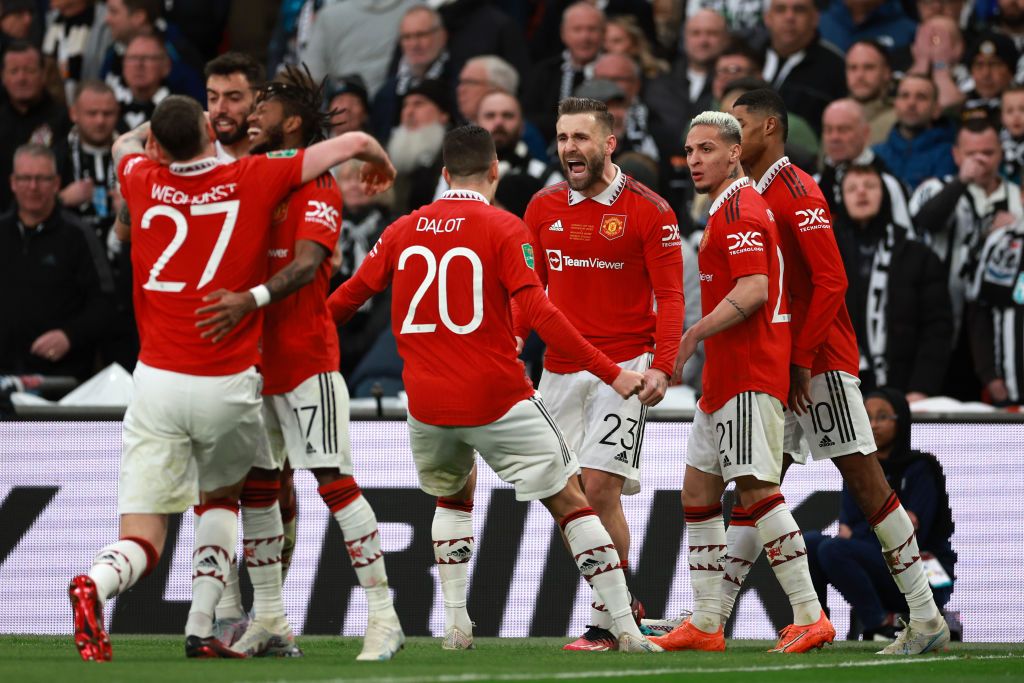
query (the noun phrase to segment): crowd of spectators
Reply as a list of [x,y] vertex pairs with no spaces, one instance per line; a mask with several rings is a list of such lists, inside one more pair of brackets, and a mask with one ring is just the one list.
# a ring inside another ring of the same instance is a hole
[[[352,274],[389,220],[429,203],[446,189],[439,158],[444,131],[462,123],[475,122],[493,133],[502,172],[496,202],[520,216],[534,191],[563,179],[554,146],[556,104],[563,96],[582,95],[606,101],[615,119],[615,162],[670,201],[691,246],[697,246],[707,215],[707,199],[694,194],[681,144],[689,120],[704,109],[728,109],[738,94],[767,85],[778,90],[790,111],[789,158],[818,178],[829,202],[850,285],[847,302],[857,329],[865,387],[894,386],[911,401],[936,394],[1003,405],[1024,403],[1024,217],[1020,183],[1024,160],[1024,0],[1007,0],[483,0],[63,0],[0,0],[0,177],[0,237],[4,293],[0,314],[0,374],[62,374],[84,379],[110,361],[131,369],[138,346],[131,311],[130,249],[110,231],[120,199],[109,149],[117,134],[144,122],[167,94],[185,94],[207,103],[204,65],[228,49],[256,56],[271,76],[285,65],[303,63],[325,84],[329,108],[339,111],[328,134],[364,129],[387,147],[400,176],[385,197],[360,196],[355,164],[336,169],[345,204],[341,267],[334,285]],[[342,368],[356,396],[401,386],[384,294],[342,330]]]

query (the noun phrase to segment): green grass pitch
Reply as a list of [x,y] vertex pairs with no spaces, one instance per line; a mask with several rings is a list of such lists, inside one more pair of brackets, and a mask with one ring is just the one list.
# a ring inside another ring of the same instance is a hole
[[953,644],[946,653],[910,658],[876,657],[874,643],[839,642],[831,648],[802,655],[768,655],[769,641],[731,640],[726,653],[667,653],[656,655],[609,653],[567,653],[559,649],[566,639],[478,639],[475,651],[442,652],[439,639],[411,638],[393,661],[378,663],[354,662],[362,641],[352,638],[306,637],[297,639],[307,655],[300,659],[262,659],[243,661],[189,661],[183,657],[183,636],[114,636],[114,659],[113,663],[82,663],[69,637],[0,636],[0,680],[12,683],[35,681],[84,683],[126,681],[185,683],[196,681],[215,683],[275,681],[374,681],[378,683],[472,683],[476,681],[582,681],[587,680],[690,681],[762,683],[816,681],[878,681],[888,683],[954,683],[1024,681],[1024,644]]

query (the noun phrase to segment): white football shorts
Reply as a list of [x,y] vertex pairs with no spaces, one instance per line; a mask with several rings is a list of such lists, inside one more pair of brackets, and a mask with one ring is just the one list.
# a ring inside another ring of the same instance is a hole
[[[540,392],[573,451],[577,453],[581,467],[609,472],[624,477],[623,495],[632,495],[640,492],[640,474],[641,452],[648,407],[643,405],[636,395],[624,400],[608,385],[587,371],[563,374],[544,371],[539,386]],[[653,354],[648,352],[618,365],[624,369],[642,373],[649,369],[653,360]]]
[[791,409],[786,412],[784,444],[783,450],[798,464],[805,464],[809,453],[817,461],[856,453],[869,454],[877,450],[859,386],[860,379],[842,371],[827,371],[812,377],[810,385],[812,409],[799,416]]
[[290,392],[263,396],[263,411],[270,444],[269,456],[256,463],[257,467],[270,470],[283,468],[286,458],[293,469],[336,468],[346,475],[352,475],[352,467],[349,430],[349,395],[343,378],[338,371],[316,374],[306,379]]
[[517,501],[525,501],[545,499],[561,491],[569,478],[579,470],[576,458],[539,395],[518,402],[502,417],[490,424],[468,427],[437,426],[421,422],[409,415],[410,442],[422,490],[434,496],[451,496],[464,487],[474,464],[476,451],[501,479],[515,487]]
[[211,491],[240,482],[257,459],[266,457],[268,445],[261,409],[262,376],[253,368],[228,376],[195,376],[150,367],[140,362],[134,372],[134,393],[123,422],[123,444],[118,495],[119,513],[178,513],[197,503],[199,491]]
[[778,484],[781,477],[784,412],[782,403],[776,398],[765,393],[749,391],[736,395],[719,409],[708,415],[697,405],[687,447],[686,464],[707,473],[720,476],[727,482],[741,476],[752,476],[760,481]]

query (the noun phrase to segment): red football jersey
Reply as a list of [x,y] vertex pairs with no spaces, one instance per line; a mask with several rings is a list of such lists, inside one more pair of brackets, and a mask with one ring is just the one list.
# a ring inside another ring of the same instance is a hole
[[775,222],[767,205],[745,176],[731,184],[714,202],[698,253],[703,315],[708,315],[730,293],[739,277],[760,274],[768,275],[769,300],[746,320],[704,340],[706,358],[702,378],[703,392],[699,405],[705,413],[715,412],[740,392],[751,391],[766,393],[786,403],[789,383],[790,332],[788,298],[784,292],[782,254]]
[[[326,305],[332,270],[329,255],[322,262],[312,282],[287,297],[270,305],[265,312],[263,335],[263,355],[264,395],[289,392],[306,379],[319,373],[335,371],[339,365],[339,344],[337,331]],[[342,199],[340,191],[332,175],[327,173],[305,184],[278,206],[273,215],[270,237],[268,278],[278,272],[294,259],[295,244],[299,239],[319,243],[331,254],[337,245],[341,220]]]
[[392,284],[392,328],[404,363],[403,378],[411,415],[424,423],[447,426],[478,426],[496,421],[516,403],[531,396],[534,391],[516,354],[509,297],[523,287],[539,286],[528,231],[516,216],[490,206],[481,194],[464,190],[449,190],[439,200],[397,220],[386,229],[353,278],[331,296],[332,302],[363,283],[375,293]]
[[831,370],[842,370],[856,377],[859,372],[859,352],[855,333],[845,302],[847,283],[844,265],[836,243],[828,204],[814,179],[783,157],[768,169],[756,187],[774,214],[782,246],[786,268],[785,276],[790,295],[793,315],[792,332],[792,364],[811,369],[814,375]]
[[233,374],[260,363],[259,342],[263,321],[262,310],[246,317],[219,344],[200,337],[195,310],[208,304],[201,299],[217,289],[244,291],[265,281],[270,220],[274,207],[301,181],[303,152],[290,151],[249,157],[227,166],[212,157],[187,164],[162,165],[141,155],[128,155],[119,166],[119,181],[133,218],[131,231],[135,313],[141,342],[139,360],[152,367],[188,374],[212,376]]
[[[586,339],[616,362],[626,361],[653,349],[655,354],[652,366],[671,376],[683,325],[683,263],[677,219],[666,201],[618,169],[614,180],[604,192],[590,199],[570,189],[565,181],[539,191],[531,201],[523,218],[531,231],[537,254],[537,274],[548,289],[548,297]],[[558,374],[583,371],[576,359],[562,357],[549,347],[545,359],[545,368]]]

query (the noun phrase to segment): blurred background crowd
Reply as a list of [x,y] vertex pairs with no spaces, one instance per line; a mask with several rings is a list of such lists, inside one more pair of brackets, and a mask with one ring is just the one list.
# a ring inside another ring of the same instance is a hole
[[[316,79],[326,79],[326,106],[339,111],[329,135],[364,129],[385,144],[400,174],[392,191],[372,199],[359,192],[357,162],[335,169],[344,199],[341,266],[334,287],[352,274],[388,223],[442,194],[440,149],[445,130],[470,121],[492,132],[503,174],[495,202],[521,216],[534,191],[563,180],[554,142],[556,104],[563,96],[582,95],[606,101],[615,119],[615,164],[671,202],[685,236],[688,323],[700,317],[695,253],[707,215],[708,197],[694,195],[681,144],[689,120],[702,110],[728,110],[740,93],[767,85],[778,90],[790,110],[789,158],[818,179],[829,202],[849,282],[847,301],[858,335],[865,392],[882,385],[900,390],[909,401],[940,395],[1003,406],[1024,403],[1024,230],[1020,178],[1024,164],[1024,0],[447,0],[7,0],[0,0],[0,311],[0,374],[38,373],[86,378],[112,361],[132,370],[138,345],[132,313],[129,248],[110,231],[119,196],[109,148],[117,135],[147,120],[161,99],[174,92],[206,102],[211,62],[228,50],[252,56],[270,78],[285,65],[305,63]],[[354,396],[367,396],[376,384],[392,395],[401,388],[401,366],[389,327],[389,300],[385,292],[341,330],[341,368]],[[210,99],[210,112],[244,129],[244,115]],[[534,338],[524,351],[532,372],[539,373],[542,347]]]

